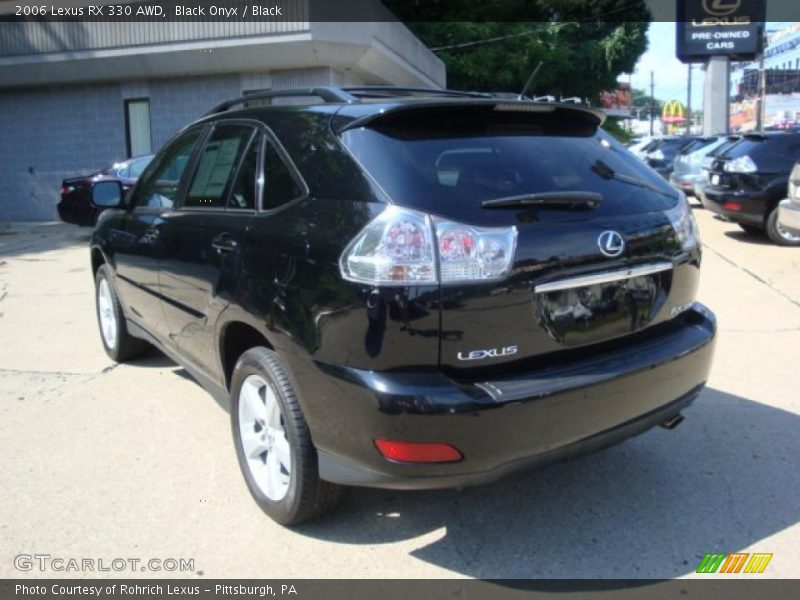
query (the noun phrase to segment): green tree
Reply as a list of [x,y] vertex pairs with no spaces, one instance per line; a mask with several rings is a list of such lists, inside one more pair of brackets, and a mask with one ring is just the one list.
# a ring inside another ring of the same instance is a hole
[[[650,95],[643,90],[634,87],[631,91],[631,104],[636,113],[646,118],[650,107],[651,99]],[[653,106],[654,114],[660,115],[664,102],[657,98],[653,98]]]
[[508,0],[501,3],[488,3],[463,0],[384,0],[384,4],[446,63],[449,88],[470,90],[520,92],[531,73],[541,61],[542,65],[533,86],[533,93],[595,98],[601,90],[615,88],[618,75],[632,70],[638,58],[647,48],[646,33],[651,17],[644,0]]

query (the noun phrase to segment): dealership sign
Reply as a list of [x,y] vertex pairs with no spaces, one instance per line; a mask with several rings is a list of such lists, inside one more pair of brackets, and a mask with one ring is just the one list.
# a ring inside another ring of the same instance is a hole
[[734,60],[753,60],[761,50],[761,28],[766,12],[766,0],[678,0],[677,7],[676,40],[676,55],[682,62],[694,62],[703,61],[713,56],[727,56]]

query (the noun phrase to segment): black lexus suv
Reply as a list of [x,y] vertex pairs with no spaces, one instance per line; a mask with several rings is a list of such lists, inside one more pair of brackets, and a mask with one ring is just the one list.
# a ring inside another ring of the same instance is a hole
[[785,246],[800,246],[800,237],[784,227],[778,219],[780,202],[786,198],[790,174],[796,161],[800,160],[800,132],[796,131],[749,133],[713,161],[709,174],[709,185],[705,187],[702,199],[704,207],[736,223],[744,230],[750,233],[765,233],[775,244]]
[[[714,314],[695,301],[702,252],[687,199],[600,129],[603,113],[579,106],[510,100],[488,94],[390,88],[322,88],[263,93],[227,102],[180,132],[161,150],[125,198],[117,182],[96,183],[92,201],[104,210],[90,241],[99,326],[105,350],[116,362],[135,358],[150,342],[182,365],[216,397],[229,400],[234,444],[244,478],[255,501],[277,522],[294,525],[333,507],[344,486],[419,489],[479,484],[524,467],[560,460],[607,446],[661,424],[672,429],[707,381],[715,336]],[[303,104],[264,105],[280,96],[308,96]]]

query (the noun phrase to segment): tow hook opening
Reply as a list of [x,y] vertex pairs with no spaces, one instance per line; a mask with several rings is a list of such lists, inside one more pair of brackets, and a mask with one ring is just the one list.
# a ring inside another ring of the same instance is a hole
[[683,421],[685,417],[681,413],[677,413],[661,422],[660,426],[668,430],[673,430]]

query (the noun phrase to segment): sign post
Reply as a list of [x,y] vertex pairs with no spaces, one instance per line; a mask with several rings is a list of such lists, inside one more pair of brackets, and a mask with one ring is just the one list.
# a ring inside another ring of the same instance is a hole
[[676,51],[678,59],[685,63],[700,62],[706,63],[703,106],[704,112],[704,123],[703,130],[705,135],[728,132],[729,96],[729,60],[748,61],[753,60],[759,55],[763,41],[763,24],[766,14],[766,0],[677,0]]

